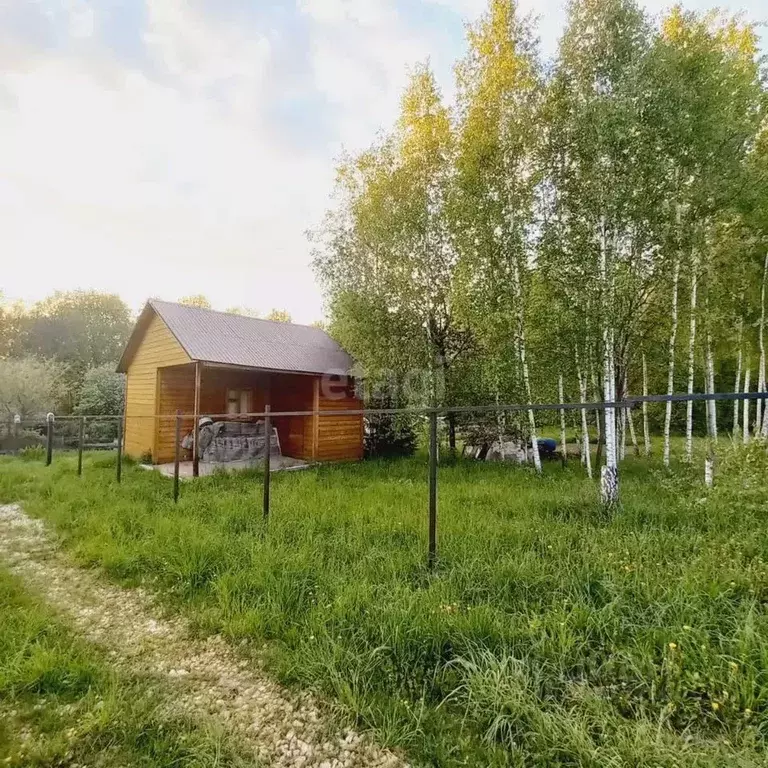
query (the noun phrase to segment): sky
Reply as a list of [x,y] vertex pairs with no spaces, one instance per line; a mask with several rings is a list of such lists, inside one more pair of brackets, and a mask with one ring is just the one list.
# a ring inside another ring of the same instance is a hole
[[[219,310],[238,305],[265,313],[274,308],[287,309],[298,323],[322,318],[322,298],[311,269],[311,247],[305,232],[318,225],[332,201],[335,164],[343,151],[360,151],[394,121],[410,66],[429,59],[446,96],[452,95],[452,66],[465,50],[465,21],[477,19],[485,0],[0,0],[0,290],[6,300],[35,301],[57,290],[92,289],[118,293],[137,311],[150,295],[171,301],[203,292]],[[543,52],[552,55],[564,21],[564,3],[559,0],[519,0],[522,11],[536,14]],[[768,18],[764,0],[719,0],[718,6],[759,21]],[[653,0],[644,3],[651,13],[660,13],[669,3]],[[715,0],[688,0],[685,7],[707,9]]]

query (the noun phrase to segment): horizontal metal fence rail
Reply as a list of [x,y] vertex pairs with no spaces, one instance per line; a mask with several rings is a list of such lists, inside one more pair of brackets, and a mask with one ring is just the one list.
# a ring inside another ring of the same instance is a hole
[[[422,415],[427,416],[433,413],[440,415],[446,414],[543,411],[574,410],[602,410],[610,408],[620,409],[643,403],[687,402],[764,400],[768,401],[768,392],[751,392],[749,393],[720,393],[708,394],[700,393],[663,395],[631,396],[619,401],[602,401],[555,403],[535,403],[529,404],[519,403],[487,405],[420,407],[369,409],[332,409],[296,411],[269,411],[270,417],[292,417],[320,415],[325,416]],[[206,413],[200,412],[200,416],[217,419],[250,418],[266,418],[267,412],[227,413]],[[126,418],[138,419],[175,420],[177,414],[162,414],[132,415]],[[121,420],[126,417],[122,414],[110,416],[87,415],[83,418],[91,420]],[[80,416],[57,416],[55,421],[78,420]],[[195,412],[182,412],[181,416],[186,419],[193,418]]]
[[[423,407],[289,411],[271,411],[267,405],[265,411],[236,414],[198,414],[213,419],[229,419],[256,418],[265,419],[268,428],[273,419],[279,417],[304,417],[405,415],[429,417],[428,496],[428,544],[427,567],[431,572],[437,565],[437,542],[438,418],[445,415],[561,411],[592,411],[612,408],[617,410],[628,409],[643,403],[723,402],[768,400],[768,392],[749,392],[745,393],[703,393],[660,395],[630,396],[618,401],[603,401],[556,403],[520,403],[485,405]],[[172,414],[129,415],[123,414],[108,416],[99,415],[51,416],[44,420],[26,419],[13,425],[15,431],[27,424],[39,429],[45,424],[45,464],[51,465],[54,451],[53,439],[56,422],[79,422],[77,438],[77,475],[83,475],[84,426],[86,422],[117,422],[117,436],[116,482],[121,483],[124,426],[127,421],[137,419],[171,420],[175,422],[175,448],[173,486],[173,502],[179,501],[180,461],[180,441],[183,422],[194,418],[195,414],[178,411]],[[262,484],[262,516],[265,535],[270,512],[270,453],[269,444],[263,463],[264,480]]]

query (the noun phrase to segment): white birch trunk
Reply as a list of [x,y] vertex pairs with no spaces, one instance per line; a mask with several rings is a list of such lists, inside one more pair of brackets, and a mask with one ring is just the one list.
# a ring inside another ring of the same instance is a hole
[[624,461],[626,454],[626,443],[627,421],[627,408],[621,408],[621,412],[619,424],[620,433],[618,441],[618,451],[619,461]]
[[762,424],[760,432],[761,437],[768,439],[768,404],[764,403],[763,410],[763,415]]
[[[748,444],[750,439],[750,401],[745,399],[743,402],[743,444]],[[750,392],[750,376],[751,372],[749,367],[747,366],[744,376],[744,387],[743,391],[745,394]]]
[[[566,425],[565,408],[560,409],[561,442],[562,460],[564,465],[567,461],[567,448]],[[559,376],[559,395],[560,403],[564,403],[564,386],[562,373]]]
[[[588,477],[592,480],[591,450],[590,445],[587,412],[585,408],[581,408],[581,425],[582,455]],[[577,350],[576,355],[577,374],[579,381],[580,402],[584,404],[587,400],[587,374],[581,370]]]
[[768,439],[768,407],[764,403],[763,414],[763,418],[762,425],[760,433],[762,437]]
[[[526,351],[526,344],[524,322],[524,312],[522,304],[522,290],[519,266],[515,258],[513,269],[514,290],[516,299],[519,347],[519,356],[528,406],[532,404],[532,393]],[[533,463],[537,473],[541,473],[542,469],[538,445],[535,416],[533,409],[528,409],[528,416]]]
[[[592,384],[595,401],[601,400],[602,394],[598,379],[590,360],[588,363],[588,367],[591,371]],[[602,424],[599,409],[595,409],[596,436],[598,445],[599,445],[602,438]]]
[[[646,456],[651,456],[651,443],[648,410],[648,403],[644,400],[642,405],[643,425],[644,451]],[[645,353],[643,351],[642,358],[643,392],[644,397],[648,397],[648,379],[646,359]]]
[[[615,408],[611,406],[605,406],[605,464],[601,469],[601,493],[603,503],[609,505],[616,503],[618,499],[618,476],[616,450]],[[604,369],[605,373],[604,390],[604,402],[614,402],[614,386],[612,382],[612,368],[610,357],[612,353],[611,334],[607,327],[604,331]]]
[[[742,354],[742,346],[743,318],[740,317],[738,324],[738,343],[737,366],[734,389],[734,393],[739,393],[741,384]],[[733,429],[732,434],[734,442],[739,439],[739,417],[740,405],[738,400],[734,400],[733,407]]]
[[[715,449],[717,438],[716,411],[714,400],[706,400],[707,447],[704,464],[704,481],[707,488],[713,487],[715,466]],[[714,377],[711,344],[711,334],[707,330],[705,377],[705,394],[714,394]]]
[[[694,386],[695,344],[696,334],[698,275],[698,260],[694,259],[692,266],[690,313],[690,328],[688,348],[688,395],[693,394]],[[693,401],[688,399],[686,413],[686,432],[685,455],[686,461],[692,461],[693,435]]]
[[[625,407],[625,425],[628,429],[631,443],[633,448],[633,452],[635,456],[639,456],[640,452],[635,429],[634,420],[631,407]],[[628,398],[628,384],[626,372],[625,371],[624,382],[624,398]]]
[[[674,381],[675,359],[676,339],[678,327],[678,301],[680,262],[678,258],[674,263],[672,305],[672,325],[669,343],[668,372],[668,379],[667,394],[671,396],[674,392]],[[672,409],[672,402],[667,400],[665,414],[663,460],[664,466],[669,466],[670,460],[670,436]]]
[[[708,363],[705,354],[704,388],[704,394],[710,394],[708,371]],[[705,403],[705,423],[707,436],[710,432],[710,413],[709,402],[708,399]]]
[[630,438],[633,448],[634,456],[640,456],[640,450],[635,429],[633,416],[631,408],[626,408],[627,421]]
[[706,486],[710,488],[713,487],[714,479],[714,453],[709,445],[705,461],[704,480]]
[[[764,269],[761,287],[761,310],[760,321],[758,329],[759,351],[760,356],[758,374],[758,392],[764,392],[766,383],[765,378],[765,370],[766,360],[764,340],[766,277],[768,273],[768,253],[767,251],[764,263]],[[756,405],[755,434],[762,433],[762,423],[763,425],[762,413],[764,405],[762,401],[758,398]]]
[[[506,413],[497,410],[496,416],[498,440],[502,461],[506,461],[505,447],[506,425]],[[497,376],[495,398],[496,406],[500,406],[500,397],[498,379],[498,374]]]
[[[598,447],[603,439],[602,431],[603,429],[603,419],[602,421],[600,410],[596,409],[594,413],[596,432],[596,438]],[[595,399],[599,401],[602,399],[602,392],[598,392]]]
[[[613,292],[608,290],[613,278],[612,269],[609,275],[606,235],[606,226],[604,218],[601,223],[600,275],[604,290],[602,319],[603,325],[603,351],[604,397],[606,403],[615,402],[615,382],[613,358],[614,350],[614,335],[613,328],[609,326],[610,309],[612,305]],[[615,407],[605,406],[605,466],[601,467],[601,496],[603,504],[612,506],[618,502],[618,478]]]
[[[610,352],[609,358],[610,372],[611,398],[615,403],[617,400],[617,396],[616,379],[614,355],[615,351],[615,336],[613,328],[610,326],[609,331],[610,342],[609,346]],[[613,415],[613,419],[612,430],[614,442],[614,456],[618,467],[619,439],[619,424],[618,413],[615,407],[612,409]]]
[[[517,391],[520,385],[523,380],[521,359],[520,340],[516,332],[514,340],[514,345],[515,357],[517,364],[515,367],[515,382],[514,380],[515,391]],[[516,412],[513,415],[514,426],[521,436],[524,436],[524,423],[523,416]],[[531,456],[526,446],[524,460],[527,465],[531,462]]]
[[[708,330],[706,340],[707,347],[706,360],[706,366],[707,388],[709,394],[715,394],[714,363],[712,348],[712,343],[711,334]],[[716,443],[718,439],[717,414],[716,401],[708,400],[707,406],[709,433],[710,438]]]
[[[602,396],[595,368],[596,364],[594,358],[594,349],[592,343],[592,337],[590,329],[590,317],[589,313],[590,305],[588,303],[586,319],[585,360],[584,381],[585,391],[582,401],[587,402],[587,390],[591,380],[594,401],[599,402]],[[601,438],[601,422],[599,409],[595,409],[594,413],[596,430],[596,440],[599,447]]]

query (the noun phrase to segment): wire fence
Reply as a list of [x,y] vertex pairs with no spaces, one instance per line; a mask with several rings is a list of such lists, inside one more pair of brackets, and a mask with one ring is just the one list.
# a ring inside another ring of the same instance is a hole
[[[733,427],[735,431],[742,406],[744,410],[742,424],[749,424],[749,403],[759,401],[763,408],[768,407],[768,393],[746,393],[684,394],[632,396],[615,402],[600,401],[521,404],[517,403],[485,405],[290,411],[272,411],[268,405],[263,411],[245,413],[197,414],[208,419],[264,421],[264,436],[271,436],[275,419],[302,417],[320,419],[330,416],[361,417],[364,422],[374,417],[401,416],[427,420],[428,460],[428,541],[427,564],[431,570],[437,562],[438,468],[440,449],[439,421],[462,416],[486,417],[528,412],[560,414],[560,429],[565,430],[565,414],[572,411],[596,414],[610,409],[628,416],[633,442],[638,445],[630,414],[634,406],[648,404],[720,402],[733,404]],[[36,452],[48,467],[53,464],[55,451],[77,452],[76,472],[83,475],[83,453],[87,450],[115,451],[115,478],[119,484],[123,478],[124,437],[126,414],[59,416],[48,414],[45,420],[24,420],[11,417],[0,429],[0,437],[5,430],[4,453]],[[182,447],[183,427],[192,420],[192,477],[199,476],[199,420],[195,423],[193,413],[178,411],[173,414],[133,415],[130,419],[173,423],[174,449],[172,480],[172,495],[175,503],[180,498],[181,464],[189,460]],[[271,440],[267,440],[267,448],[258,463],[263,467],[261,507],[265,533],[269,522],[271,499],[271,477],[274,455]],[[568,458],[564,445],[557,450],[564,465]],[[575,418],[570,427],[578,433],[581,427]],[[601,422],[595,416],[594,424],[599,432]],[[599,462],[601,443],[598,435],[597,448]],[[528,444],[523,442],[526,461],[528,456]],[[468,433],[467,424],[465,420],[461,427]],[[760,424],[756,424],[755,433],[760,434]],[[621,431],[626,439],[626,428]]]

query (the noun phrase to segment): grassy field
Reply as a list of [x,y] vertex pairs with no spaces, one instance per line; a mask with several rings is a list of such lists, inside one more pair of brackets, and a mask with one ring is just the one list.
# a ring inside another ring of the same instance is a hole
[[655,462],[629,458],[622,467],[622,508],[608,520],[596,504],[596,488],[575,465],[548,464],[543,478],[524,468],[462,462],[440,468],[439,566],[435,575],[426,572],[426,464],[420,459],[329,467],[273,476],[272,515],[266,536],[262,526],[259,475],[217,476],[183,484],[180,504],[172,505],[169,480],[128,465],[122,486],[115,485],[112,457],[88,456],[83,479],[75,476],[73,457],[58,458],[48,470],[36,461],[0,459],[0,501],[23,501],[28,512],[51,521],[79,562],[103,566],[118,581],[150,584],[195,622],[201,633],[220,632],[236,641],[264,642],[268,664],[282,680],[321,691],[387,745],[403,747],[414,761],[437,766],[672,766],[763,765],[768,726],[768,463],[764,447],[757,445],[723,459],[715,491],[704,493],[699,466],[665,471]]
[[97,650],[73,637],[37,598],[25,593],[21,585],[5,571],[0,570],[0,758],[0,765],[24,768],[51,766],[120,766],[127,767],[169,766],[234,768],[247,765],[227,752],[219,735],[195,728],[191,723],[165,715],[162,689],[150,681],[127,678],[116,673]]

